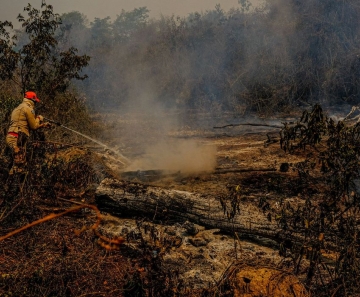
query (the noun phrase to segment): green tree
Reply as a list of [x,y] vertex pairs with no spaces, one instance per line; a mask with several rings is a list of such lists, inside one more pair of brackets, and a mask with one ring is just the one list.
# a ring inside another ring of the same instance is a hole
[[110,21],[110,17],[107,17],[102,19],[100,18],[95,18],[93,22],[91,22],[91,39],[90,46],[91,50],[96,49],[105,49],[111,46],[113,42],[112,25]]
[[8,22],[0,22],[0,58],[1,62],[0,71],[0,78],[3,80],[11,80],[17,84],[23,92],[29,89],[33,89],[37,91],[42,98],[47,99],[53,98],[57,92],[63,92],[68,88],[72,79],[84,80],[87,76],[81,74],[82,69],[87,66],[90,58],[86,55],[78,56],[76,48],[72,47],[64,51],[60,51],[58,47],[58,41],[56,38],[56,32],[62,22],[59,15],[54,13],[52,5],[47,5],[44,0],[41,5],[41,10],[35,9],[29,4],[24,9],[29,16],[26,18],[19,14],[18,19],[22,24],[23,31],[28,37],[28,42],[23,45],[19,48],[16,47],[16,35],[10,36],[9,29],[13,25]]
[[7,21],[0,21],[0,79],[4,80],[13,78],[13,73],[16,68],[17,63],[18,59],[18,54],[12,49],[15,45],[16,36],[10,36],[8,30],[13,28],[12,23]]
[[145,26],[149,15],[148,16],[149,10],[145,7],[140,7],[133,10],[129,12],[122,10],[121,14],[117,16],[116,20],[114,21],[113,26],[114,37],[117,42],[122,42],[128,40],[132,34],[142,27]]
[[80,51],[85,50],[86,46],[85,45],[89,42],[90,38],[90,34],[89,21],[85,15],[77,11],[72,11],[72,12],[61,14],[61,22],[59,36],[59,41],[62,48],[66,48],[70,46],[76,47]]
[[238,0],[238,4],[239,3],[241,7],[241,11],[244,12],[248,12],[250,8],[252,5],[250,1],[246,0]]

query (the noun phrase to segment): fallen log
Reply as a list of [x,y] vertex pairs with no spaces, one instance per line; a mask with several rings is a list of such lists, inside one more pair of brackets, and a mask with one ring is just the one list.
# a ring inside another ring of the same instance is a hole
[[250,126],[263,127],[278,128],[280,129],[284,127],[277,125],[266,124],[248,123],[240,123],[238,124],[229,124],[222,126],[215,126],[212,128],[216,129],[220,129],[228,127],[245,126]]
[[214,229],[218,229],[229,234],[237,233],[271,239],[280,242],[280,229],[275,221],[269,221],[267,217],[257,205],[257,203],[244,201],[240,205],[240,213],[235,215],[233,219],[228,219],[219,199],[211,195],[198,194],[185,191],[174,190],[109,178],[105,178],[96,190],[96,202],[99,209],[116,216],[125,217],[147,217],[154,220],[177,222],[182,222],[189,221],[208,228]]
[[267,168],[216,168],[216,171],[215,169],[214,174],[234,173],[251,172],[257,171],[262,172],[273,171],[277,171],[277,169],[273,167],[269,167]]

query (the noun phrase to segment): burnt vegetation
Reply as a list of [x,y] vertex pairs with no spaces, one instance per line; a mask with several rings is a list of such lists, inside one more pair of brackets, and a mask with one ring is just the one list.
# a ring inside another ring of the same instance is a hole
[[[35,89],[42,100],[37,112],[91,136],[100,135],[104,127],[95,120],[92,111],[135,106],[146,93],[151,103],[181,111],[183,122],[187,120],[186,115],[207,112],[214,115],[230,112],[240,115],[254,114],[264,116],[280,111],[299,115],[297,121],[281,123],[279,147],[287,153],[305,156],[303,162],[282,165],[280,172],[249,173],[220,195],[219,204],[230,223],[235,216],[241,216],[241,204],[248,194],[274,193],[279,198],[274,209],[265,194],[256,204],[269,221],[276,221],[281,231],[276,239],[279,253],[284,259],[282,268],[296,276],[314,296],[357,296],[360,286],[359,238],[360,188],[360,123],[333,120],[323,109],[331,106],[346,107],[359,104],[360,65],[358,40],[360,8],[356,1],[293,1],[266,1],[263,7],[254,9],[248,1],[239,1],[238,7],[226,12],[219,6],[203,13],[195,12],[185,17],[163,16],[159,19],[150,19],[146,7],[120,12],[115,20],[97,18],[91,23],[80,11],[58,15],[43,1],[40,10],[28,5],[18,17],[22,29],[14,29],[9,21],[0,21],[0,134],[5,140],[11,112],[19,103],[24,90]],[[150,219],[137,218],[137,229],[123,238],[113,238],[102,229],[97,207],[81,208],[66,212],[77,204],[94,204],[95,188],[103,178],[112,175],[99,158],[84,147],[83,139],[54,127],[48,131],[33,133],[27,152],[28,168],[26,175],[9,176],[10,160],[4,141],[0,142],[0,296],[232,296],[236,281],[233,276],[248,263],[235,263],[215,286],[196,291],[183,285],[178,272],[164,267],[162,258],[170,249],[178,246],[177,238],[170,238],[156,231]],[[6,234],[46,217],[51,212],[55,217],[4,240]],[[288,202],[285,196],[296,197],[297,203]]]
[[[284,233],[290,238],[299,235],[302,239],[294,240],[285,240],[280,250],[285,257],[289,257],[294,261],[295,271],[299,272],[301,261],[306,258],[309,262],[305,281],[307,285],[316,284],[320,287],[325,286],[329,292],[316,292],[317,296],[326,295],[330,292],[335,296],[345,296],[357,294],[359,283],[357,272],[359,268],[358,242],[359,184],[359,122],[347,126],[342,120],[336,123],[324,114],[320,106],[315,105],[311,112],[304,112],[303,116],[297,126],[301,125],[301,129],[294,129],[289,132],[286,123],[284,128],[289,134],[285,137],[292,140],[290,144],[292,150],[307,150],[307,146],[316,150],[302,162],[295,165],[294,170],[298,172],[299,184],[305,186],[300,192],[304,205],[294,207],[289,204],[283,204],[278,218]],[[327,259],[326,253],[333,253],[337,256],[331,260]],[[316,187],[316,191],[309,190]]]
[[[247,1],[238,7],[226,12],[219,6],[202,14],[194,12],[186,17],[162,17],[159,21],[149,18],[146,6],[127,12],[122,10],[116,19],[96,19],[90,23],[79,11],[62,15],[66,40],[92,57],[92,62],[86,70],[91,79],[85,81],[84,89],[90,91],[89,103],[94,106],[105,107],[131,104],[146,93],[165,106],[191,110],[233,111],[244,112],[254,111],[265,115],[280,110],[289,110],[300,105],[319,103],[323,105],[356,104],[358,100],[358,73],[359,61],[356,35],[359,29],[358,8],[353,2],[326,1],[320,5],[311,0],[303,2],[291,1],[267,1],[264,7],[256,9],[245,5]],[[113,83],[112,77],[117,77],[117,84]],[[100,102],[95,99],[100,96],[104,99]],[[139,82],[142,87],[139,92]]]

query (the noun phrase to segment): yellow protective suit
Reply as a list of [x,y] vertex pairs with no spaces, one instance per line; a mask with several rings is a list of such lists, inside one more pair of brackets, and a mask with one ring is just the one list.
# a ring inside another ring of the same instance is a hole
[[6,142],[8,146],[12,149],[14,157],[14,166],[19,166],[25,164],[26,145],[26,141],[30,134],[30,130],[35,130],[41,127],[41,117],[36,117],[34,109],[34,101],[24,98],[22,103],[17,107],[13,111],[11,115],[11,120],[9,129],[6,138]]

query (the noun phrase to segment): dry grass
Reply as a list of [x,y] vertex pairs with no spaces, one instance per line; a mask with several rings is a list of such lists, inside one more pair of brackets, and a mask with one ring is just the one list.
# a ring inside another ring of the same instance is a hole
[[132,276],[137,267],[131,267],[120,251],[108,251],[95,243],[98,238],[91,232],[85,232],[79,236],[75,235],[74,228],[87,223],[87,218],[81,216],[62,217],[50,222],[45,223],[27,230],[4,241],[0,242],[1,255],[0,296],[78,296],[123,296],[122,288],[126,285],[126,279]]

